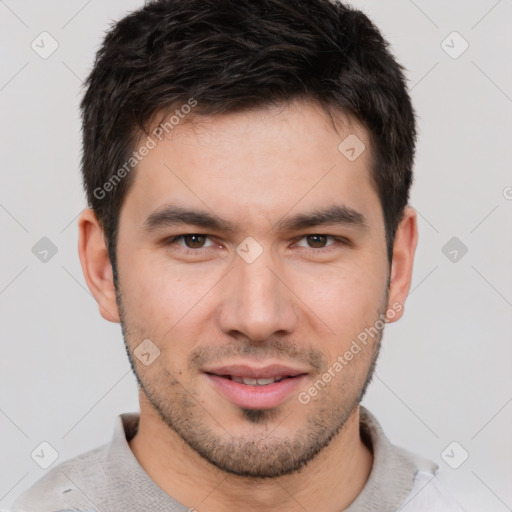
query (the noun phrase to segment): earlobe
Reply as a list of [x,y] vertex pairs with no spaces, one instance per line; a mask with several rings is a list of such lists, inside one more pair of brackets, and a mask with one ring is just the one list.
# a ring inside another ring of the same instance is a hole
[[85,280],[89,289],[98,303],[99,310],[102,317],[111,322],[119,323],[120,319],[116,299],[112,267],[105,242],[103,230],[96,217],[92,209],[86,208],[80,215],[78,220],[79,230],[79,242],[78,247],[81,264]]
[[411,286],[413,266],[418,237],[417,220],[417,214],[413,208],[407,206],[404,210],[403,216],[396,233],[393,248],[393,259],[391,269],[388,305],[388,311],[393,309],[393,315],[389,315],[388,322],[393,322],[399,319],[403,315],[405,302]]

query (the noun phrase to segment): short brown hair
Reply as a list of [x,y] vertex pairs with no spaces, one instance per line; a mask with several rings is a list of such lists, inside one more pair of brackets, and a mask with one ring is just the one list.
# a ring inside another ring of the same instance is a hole
[[[380,32],[364,13],[335,0],[156,0],[118,21],[107,33],[86,83],[86,92],[81,103],[83,126],[82,174],[89,206],[93,209],[104,231],[116,281],[116,243],[120,209],[135,173],[122,172],[123,179],[115,180],[117,174],[131,157],[137,138],[149,129],[149,123],[157,115],[195,100],[194,115],[210,115],[256,108],[301,98],[317,101],[327,111],[334,110],[353,116],[366,128],[370,136],[374,164],[371,175],[380,199],[385,223],[388,258],[391,263],[394,236],[409,197],[416,140],[415,117],[406,86],[402,66],[396,62]],[[103,197],[98,192],[108,183],[109,192]]]

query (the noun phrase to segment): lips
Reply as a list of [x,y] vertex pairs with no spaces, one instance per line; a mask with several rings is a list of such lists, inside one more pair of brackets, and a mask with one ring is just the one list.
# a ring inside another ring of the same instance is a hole
[[306,377],[308,372],[301,368],[288,366],[280,364],[274,364],[263,366],[257,366],[241,364],[235,364],[205,369],[204,372],[214,387],[220,394],[234,405],[245,408],[258,409],[267,409],[275,407],[284,402]]
[[259,367],[257,366],[242,364],[224,365],[203,370],[207,373],[227,377],[233,377],[249,379],[280,379],[284,377],[294,377],[308,372],[307,370],[279,364],[271,364]]

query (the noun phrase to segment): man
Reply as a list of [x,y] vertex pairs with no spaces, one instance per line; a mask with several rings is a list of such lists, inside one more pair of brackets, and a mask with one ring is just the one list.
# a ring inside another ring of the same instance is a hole
[[117,419],[112,442],[57,466],[18,499],[14,511],[265,511],[278,510],[446,512],[460,510],[435,477],[437,465],[389,443],[373,414],[359,405],[370,381],[378,355],[385,323],[400,319],[409,288],[417,239],[416,213],[408,205],[416,136],[414,115],[401,67],[394,59],[380,33],[362,12],[329,0],[165,0],[152,2],[118,22],[107,35],[88,80],[83,102],[83,176],[90,206],[79,218],[79,252],[85,278],[105,320],[120,322],[129,358],[140,388],[140,415],[124,414]]

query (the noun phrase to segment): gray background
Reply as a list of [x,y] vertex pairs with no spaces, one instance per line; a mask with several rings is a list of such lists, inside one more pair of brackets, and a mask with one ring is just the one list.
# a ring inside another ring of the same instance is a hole
[[[418,210],[420,234],[412,288],[403,320],[386,328],[383,351],[376,376],[364,403],[376,414],[392,441],[434,459],[442,468],[441,476],[467,511],[512,511],[512,456],[511,287],[512,209],[511,143],[512,83],[510,20],[512,16],[512,0],[436,1],[358,1],[350,2],[367,13],[380,28],[407,71],[419,125],[419,141],[411,203]],[[0,361],[0,508],[7,509],[16,496],[46,472],[30,457],[33,450],[50,458],[50,449],[38,446],[45,440],[58,452],[58,462],[110,440],[115,414],[138,409],[136,387],[124,351],[120,326],[103,321],[83,279],[77,252],[77,216],[85,206],[79,171],[80,142],[78,105],[81,83],[90,69],[95,52],[109,23],[141,5],[142,1],[47,1],[0,0],[0,140],[1,162],[0,215],[1,236],[0,297],[1,352]],[[44,263],[31,250],[45,236],[58,248]],[[47,52],[53,43],[39,34],[46,30],[58,43],[58,49],[45,60],[31,48],[32,41]],[[459,239],[443,249],[452,236]],[[456,469],[461,462],[467,450],[469,458]],[[466,40],[470,47],[460,56]],[[462,243],[469,249],[463,256]]]

